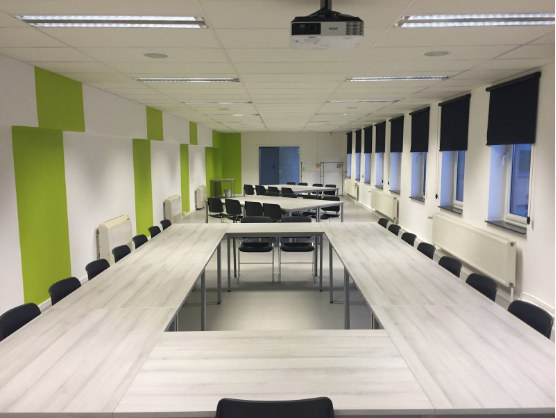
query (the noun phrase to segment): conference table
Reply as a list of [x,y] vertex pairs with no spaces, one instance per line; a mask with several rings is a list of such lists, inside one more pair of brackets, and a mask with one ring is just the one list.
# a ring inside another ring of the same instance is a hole
[[265,188],[272,187],[277,187],[280,191],[283,187],[292,189],[292,193],[310,193],[312,192],[322,194],[325,192],[333,192],[337,193],[339,189],[338,187],[314,186],[295,185],[283,184],[276,184],[272,185],[264,185]]
[[[390,233],[373,223],[310,223],[315,235],[322,231],[343,263],[348,286],[350,275],[383,329],[359,330],[321,330],[169,332],[181,306],[199,279],[203,282],[205,267],[216,251],[220,283],[220,245],[227,234],[249,233],[245,225],[219,224],[174,224],[0,343],[0,416],[24,418],[47,416],[96,417],[213,417],[220,397],[277,400],[324,396],[332,398],[337,416],[370,415],[437,415],[554,414],[554,344]],[[273,233],[281,232],[255,229],[250,234]],[[345,302],[349,329],[349,297]],[[287,227],[276,223],[271,228]]]

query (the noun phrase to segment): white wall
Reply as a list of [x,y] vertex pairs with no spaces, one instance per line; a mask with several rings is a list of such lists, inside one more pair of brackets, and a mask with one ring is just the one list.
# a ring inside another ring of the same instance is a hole
[[164,142],[171,142],[188,144],[190,143],[190,139],[189,122],[176,116],[165,113],[163,113],[163,126]]
[[195,189],[201,185],[206,185],[205,155],[205,147],[198,145],[191,145],[189,148],[189,167],[190,183],[190,205],[191,211],[195,210]]
[[38,122],[36,99],[34,67],[19,61],[0,55],[0,126],[23,126],[38,127]]
[[158,225],[160,221],[164,219],[163,206],[164,199],[177,194],[181,196],[180,148],[178,143],[167,143],[164,141],[151,141],[151,162],[152,184],[153,206],[153,220],[155,225]]
[[212,147],[212,129],[203,126],[197,125],[198,137],[198,146],[207,147]]

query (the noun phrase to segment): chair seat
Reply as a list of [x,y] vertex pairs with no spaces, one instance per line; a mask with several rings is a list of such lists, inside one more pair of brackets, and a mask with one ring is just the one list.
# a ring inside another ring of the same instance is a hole
[[209,212],[209,216],[215,218],[227,218],[227,215],[222,213],[214,214],[210,214]]
[[322,213],[320,217],[322,221],[323,220],[333,218],[338,218],[341,216],[337,214],[330,214],[324,213],[323,215]]
[[273,250],[272,244],[271,243],[263,242],[243,242],[239,247],[239,251],[246,252],[253,252],[251,253],[260,252],[269,252]]
[[281,247],[280,247],[282,251],[291,252],[310,252],[314,250],[313,244],[309,243],[282,243]]

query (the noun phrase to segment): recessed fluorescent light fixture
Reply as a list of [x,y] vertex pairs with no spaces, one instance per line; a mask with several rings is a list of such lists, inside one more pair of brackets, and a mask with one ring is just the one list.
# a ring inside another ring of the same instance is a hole
[[460,27],[483,26],[490,26],[551,25],[555,24],[555,13],[531,13],[529,14],[481,14],[459,15],[430,15],[404,16],[394,25],[397,27],[409,28],[432,27]]
[[376,99],[378,100],[332,100],[326,102],[328,103],[389,103],[396,102],[399,100],[380,99]]
[[203,105],[207,104],[214,105],[222,105],[243,104],[252,104],[252,102],[250,101],[190,101],[186,102],[183,102],[183,104],[190,105]]
[[169,77],[171,78],[137,78],[137,81],[144,82],[192,82],[196,83],[205,82],[239,82],[239,78],[217,78],[213,77],[191,78]]
[[19,15],[15,17],[35,27],[72,27],[101,28],[191,28],[197,29],[208,28],[203,18],[199,17],[161,16],[101,16],[93,15],[89,16],[85,15],[45,15],[41,16],[33,15]]
[[433,81],[444,80],[449,78],[452,76],[393,76],[389,77],[355,77],[349,78],[345,81],[364,82],[392,81]]

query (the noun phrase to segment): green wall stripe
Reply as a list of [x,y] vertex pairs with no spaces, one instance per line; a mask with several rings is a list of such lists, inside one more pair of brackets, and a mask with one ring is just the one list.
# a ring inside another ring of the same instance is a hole
[[192,122],[189,122],[190,140],[190,144],[193,145],[198,145],[198,133],[197,124]]
[[148,228],[153,226],[153,205],[152,190],[151,167],[151,155],[150,140],[140,139],[133,139],[133,158],[134,172],[135,194],[136,224],[137,234],[144,234],[149,236]]
[[147,106],[146,108],[147,126],[147,138],[150,140],[156,140],[163,141],[163,116],[161,111]]
[[49,298],[48,289],[55,282],[71,276],[71,264],[64,161],[63,132],[56,130],[13,126],[12,130],[13,152],[20,240],[23,279],[24,301],[40,304]]
[[235,193],[241,195],[243,192],[242,177],[242,163],[241,133],[221,133],[220,147],[222,158],[221,162],[222,168],[222,177],[227,178],[235,178]]
[[67,78],[40,68],[35,67],[35,78],[38,120],[40,128],[56,129],[64,131],[70,131],[85,132],[85,124],[82,85],[81,83]]
[[190,212],[190,196],[189,173],[189,148],[188,144],[180,144],[180,158],[181,180],[181,192],[182,208],[182,212]]

